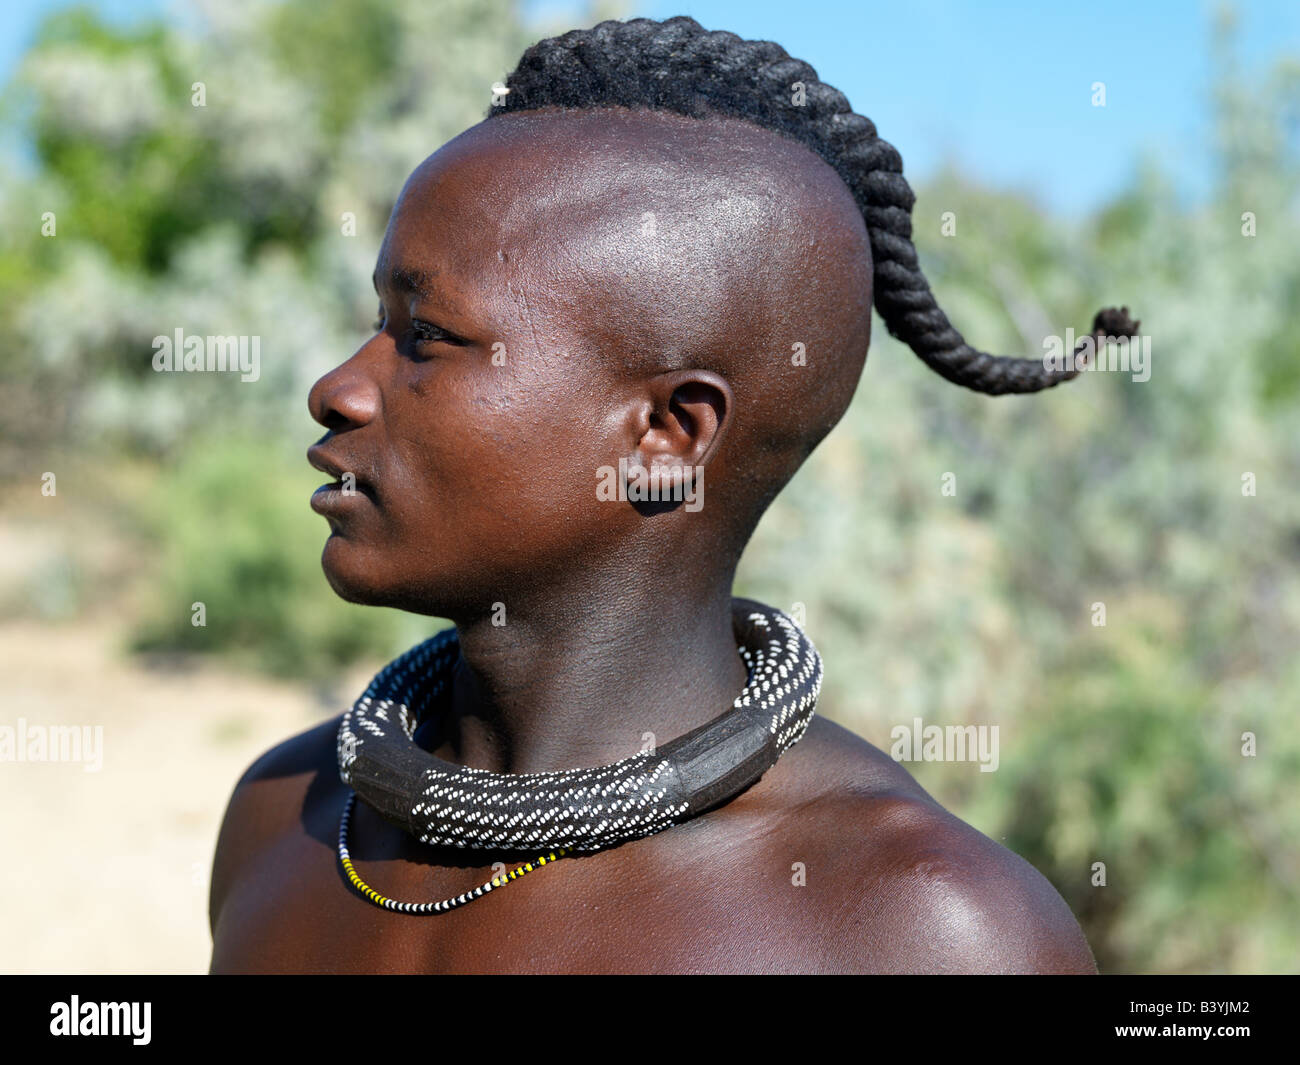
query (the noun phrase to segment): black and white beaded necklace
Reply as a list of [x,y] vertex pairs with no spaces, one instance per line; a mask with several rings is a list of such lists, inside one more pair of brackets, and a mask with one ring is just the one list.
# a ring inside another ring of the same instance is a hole
[[[822,678],[821,656],[796,624],[784,613],[751,600],[733,600],[733,625],[749,681],[730,709],[719,717],[657,748],[603,766],[554,772],[507,774],[451,764],[416,746],[412,735],[448,687],[459,650],[456,629],[445,630],[389,663],[341,719],[337,745],[341,779],[352,788],[340,822],[339,857],[347,877],[367,899],[385,908],[408,913],[439,913],[457,907],[570,852],[596,850],[659,832],[731,799],[757,781],[804,732],[812,719]],[[364,883],[354,869],[347,848],[348,824],[357,796],[385,818],[426,844],[498,850],[543,849],[541,857],[459,896],[433,903],[403,903],[384,897]]]

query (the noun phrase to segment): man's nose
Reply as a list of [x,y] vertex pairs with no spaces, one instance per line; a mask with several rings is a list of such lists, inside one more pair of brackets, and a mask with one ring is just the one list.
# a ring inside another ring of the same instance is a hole
[[308,398],[309,410],[314,420],[328,429],[339,431],[367,424],[377,416],[380,407],[378,386],[365,371],[362,358],[363,348],[342,364],[320,378],[311,388]]

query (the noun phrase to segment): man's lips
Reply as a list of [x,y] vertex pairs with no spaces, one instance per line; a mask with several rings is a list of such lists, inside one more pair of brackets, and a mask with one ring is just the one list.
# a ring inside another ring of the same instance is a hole
[[376,498],[371,481],[365,479],[348,463],[330,453],[318,443],[307,450],[307,458],[310,465],[333,478],[333,482],[319,487],[313,495],[313,508],[320,497],[336,494],[343,498],[367,498],[373,502]]

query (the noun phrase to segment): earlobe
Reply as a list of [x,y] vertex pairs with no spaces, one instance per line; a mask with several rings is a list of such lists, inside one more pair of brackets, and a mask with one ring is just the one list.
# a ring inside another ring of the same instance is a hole
[[620,460],[620,476],[627,499],[634,501],[646,501],[659,498],[661,493],[680,494],[690,490],[694,482],[702,477],[701,467],[678,461],[656,462],[647,467],[638,453]]
[[619,470],[621,483],[618,498],[627,500],[644,513],[654,513],[654,509],[646,511],[644,507],[673,509],[684,503],[687,512],[698,511],[702,505],[704,470],[702,465],[688,465],[675,460],[665,463],[655,463],[648,468],[641,462],[639,455],[620,459]]

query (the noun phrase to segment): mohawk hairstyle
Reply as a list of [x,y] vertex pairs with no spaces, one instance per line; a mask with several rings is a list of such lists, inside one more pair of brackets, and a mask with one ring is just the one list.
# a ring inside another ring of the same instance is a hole
[[[1073,369],[1047,369],[1041,360],[994,356],[969,346],[939,307],[920,266],[911,237],[914,194],[902,173],[902,159],[893,146],[878,137],[873,121],[853,112],[844,94],[818,80],[815,70],[773,42],[745,40],[727,31],[708,31],[688,16],[659,21],[642,18],[622,22],[611,20],[530,46],[507,79],[504,103],[491,107],[488,117],[543,108],[587,109],[613,107],[670,111],[693,118],[726,117],[743,120],[804,144],[834,168],[848,186],[865,221],[873,258],[874,303],[890,334],[908,345],[930,368],[953,383],[987,394],[1035,392],[1079,375],[1082,359],[1076,358]],[[1126,308],[1105,308],[1095,315],[1091,338],[1081,338],[1076,356],[1086,352],[1089,339],[1099,348],[1106,338],[1135,335],[1140,324],[1129,319]],[[803,84],[803,103],[792,103],[796,83]]]

